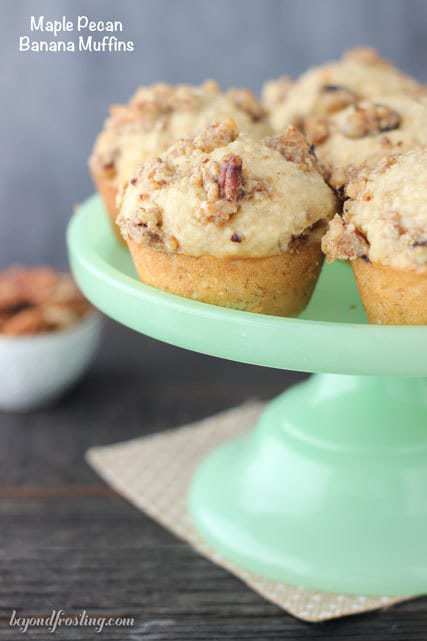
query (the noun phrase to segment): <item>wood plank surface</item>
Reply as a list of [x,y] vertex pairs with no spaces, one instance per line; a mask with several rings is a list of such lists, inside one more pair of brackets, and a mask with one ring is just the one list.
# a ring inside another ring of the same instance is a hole
[[[427,599],[419,599],[384,611],[322,624],[301,623],[258,596],[235,578],[195,553],[108,488],[84,462],[84,453],[90,446],[116,442],[193,421],[251,398],[271,398],[303,376],[233,363],[186,352],[151,340],[107,322],[102,348],[90,374],[56,406],[30,414],[0,414],[0,641],[22,638],[92,641],[99,639],[123,641],[140,640],[161,641],[247,640],[427,641]],[[49,615],[52,609],[61,609],[70,614],[86,610],[89,615],[134,617],[135,625],[129,629],[105,628],[99,635],[89,628],[63,628],[50,635],[45,629],[32,629],[25,634],[8,625],[13,609],[21,615]]]

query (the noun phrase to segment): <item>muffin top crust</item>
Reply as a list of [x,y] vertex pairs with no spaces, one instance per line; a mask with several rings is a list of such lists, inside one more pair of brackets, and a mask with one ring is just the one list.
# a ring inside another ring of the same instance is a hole
[[291,88],[294,83],[290,76],[284,75],[274,79],[270,80],[264,83],[261,94],[261,103],[269,113],[273,113],[276,108],[283,104],[287,97]]
[[366,99],[355,103],[329,116],[313,116],[306,120],[306,134],[309,141],[315,145],[317,155],[324,168],[325,175],[329,183],[336,189],[345,185],[360,166],[373,167],[378,160],[385,156],[406,151],[415,146],[427,144],[427,102],[408,96],[400,95],[379,97],[373,100]]
[[427,273],[427,147],[419,147],[406,153],[384,158],[368,174],[359,176],[358,180],[349,186],[349,191],[353,196],[345,203],[343,217],[336,215],[330,223],[328,231],[322,241],[322,247],[329,261],[337,259],[354,260],[360,257],[364,257],[372,262],[399,269],[409,269]]
[[180,140],[157,159],[145,162],[124,191],[117,221],[125,239],[147,244],[160,250],[195,256],[208,255],[222,257],[230,256],[251,257],[276,255],[288,250],[295,239],[309,233],[311,227],[320,221],[330,218],[335,211],[335,196],[318,171],[316,158],[301,133],[292,127],[285,134],[259,141],[239,131],[237,124],[231,119],[211,125],[194,138]]
[[407,95],[418,95],[425,92],[425,88],[409,76],[401,72],[391,64],[380,57],[375,50],[367,48],[356,48],[345,53],[341,59],[309,70],[300,77],[289,90],[284,100],[273,112],[271,120],[274,129],[280,131],[291,123],[304,129],[304,118],[314,114],[320,116],[334,113],[361,99],[403,93]]
[[243,131],[259,139],[270,134],[271,130],[265,110],[251,92],[246,89],[231,89],[226,92],[221,92],[217,83],[213,81],[208,81],[199,86],[158,84],[139,88],[127,105],[115,105],[110,108],[110,115],[96,141],[89,163],[92,172],[96,174],[103,173],[116,180],[119,185],[128,180],[138,163],[156,156],[180,138],[194,135],[213,121],[232,117]]

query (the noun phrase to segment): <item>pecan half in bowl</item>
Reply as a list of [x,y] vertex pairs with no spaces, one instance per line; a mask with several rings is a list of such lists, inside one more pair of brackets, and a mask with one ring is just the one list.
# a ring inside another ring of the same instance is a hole
[[46,267],[34,268],[13,267],[0,273],[0,410],[11,411],[29,411],[45,405],[57,398],[81,377],[89,366],[99,341],[102,320],[77,289],[68,274],[63,274]]

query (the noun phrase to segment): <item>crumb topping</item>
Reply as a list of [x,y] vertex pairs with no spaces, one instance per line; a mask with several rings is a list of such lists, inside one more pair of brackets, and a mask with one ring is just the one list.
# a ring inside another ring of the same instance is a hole
[[346,223],[341,216],[335,215],[329,225],[328,230],[322,240],[322,250],[326,255],[328,262],[332,262],[338,259],[345,260],[353,260],[359,257],[367,256],[369,250],[369,246],[365,238],[360,234],[352,223]]
[[301,127],[308,116],[329,116],[359,101],[366,99],[374,100],[378,97],[400,94],[417,97],[426,94],[426,89],[409,76],[403,73],[387,61],[381,58],[376,51],[368,48],[358,48],[345,53],[341,59],[309,70],[296,81],[289,90],[286,99],[273,110],[271,121],[275,130],[281,130],[291,123]]
[[279,135],[266,139],[265,143],[269,148],[277,150],[286,160],[297,164],[302,171],[310,171],[317,170],[317,162],[313,147],[309,145],[306,139],[300,131],[291,125],[287,130],[285,134]]
[[139,163],[157,156],[179,139],[193,136],[215,120],[234,119],[241,130],[259,138],[269,134],[271,130],[265,110],[252,93],[246,89],[231,89],[226,92],[221,92],[216,82],[208,81],[200,86],[156,84],[148,87],[140,87],[127,105],[113,105],[110,109],[110,116],[96,142],[89,163],[93,173],[102,172],[120,185],[128,180]]
[[361,138],[367,136],[377,135],[381,133],[388,132],[398,128],[401,123],[401,117],[396,111],[385,105],[366,100],[357,103],[340,113],[337,117],[336,124],[339,132],[348,138]]
[[292,126],[286,134],[260,142],[240,132],[234,120],[213,123],[193,139],[181,139],[154,161],[147,161],[130,181],[122,198],[118,223],[125,238],[167,251],[195,255],[220,255],[261,256],[272,255],[285,251],[294,237],[299,236],[319,220],[330,218],[335,210],[335,198],[318,171],[315,156],[301,133]]
[[250,90],[246,89],[231,89],[228,94],[236,106],[237,107],[249,115],[254,122],[257,122],[266,117],[266,111]]
[[332,114],[352,104],[357,101],[358,97],[356,93],[345,86],[334,84],[326,84],[321,86],[313,108],[314,113],[319,116]]
[[273,110],[283,103],[286,99],[290,89],[293,84],[293,80],[287,75],[282,75],[281,77],[268,81],[263,85],[261,95],[261,101],[267,111],[269,112]]
[[354,176],[373,167],[379,160],[427,143],[427,101],[400,95],[398,96],[383,96],[374,101],[370,100],[359,101],[328,117],[311,116],[305,120],[305,132],[307,137],[315,146],[317,156],[325,171],[325,176],[333,187],[337,189],[344,187],[354,180]]
[[397,268],[427,272],[427,147],[419,147],[408,152],[383,159],[369,172],[363,174],[351,184],[349,190],[351,197],[345,202],[343,218],[336,216],[331,222],[327,233],[323,239],[322,247],[329,260],[342,259],[351,260],[363,256],[371,261]]

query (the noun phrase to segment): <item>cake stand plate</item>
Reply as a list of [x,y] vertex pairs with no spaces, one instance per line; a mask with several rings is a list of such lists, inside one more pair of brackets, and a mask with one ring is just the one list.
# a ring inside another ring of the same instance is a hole
[[80,207],[68,226],[68,244],[72,269],[80,287],[93,304],[116,320],[137,331],[172,344],[204,353],[247,363],[317,373],[307,381],[296,386],[268,404],[253,432],[217,448],[199,467],[189,493],[189,508],[194,523],[200,533],[221,555],[264,577],[315,589],[371,595],[406,595],[427,592],[427,379],[427,326],[401,327],[367,325],[350,269],[344,263],[325,266],[310,305],[298,319],[279,318],[216,307],[171,295],[138,282],[128,253],[113,237],[99,198],[93,197]]

